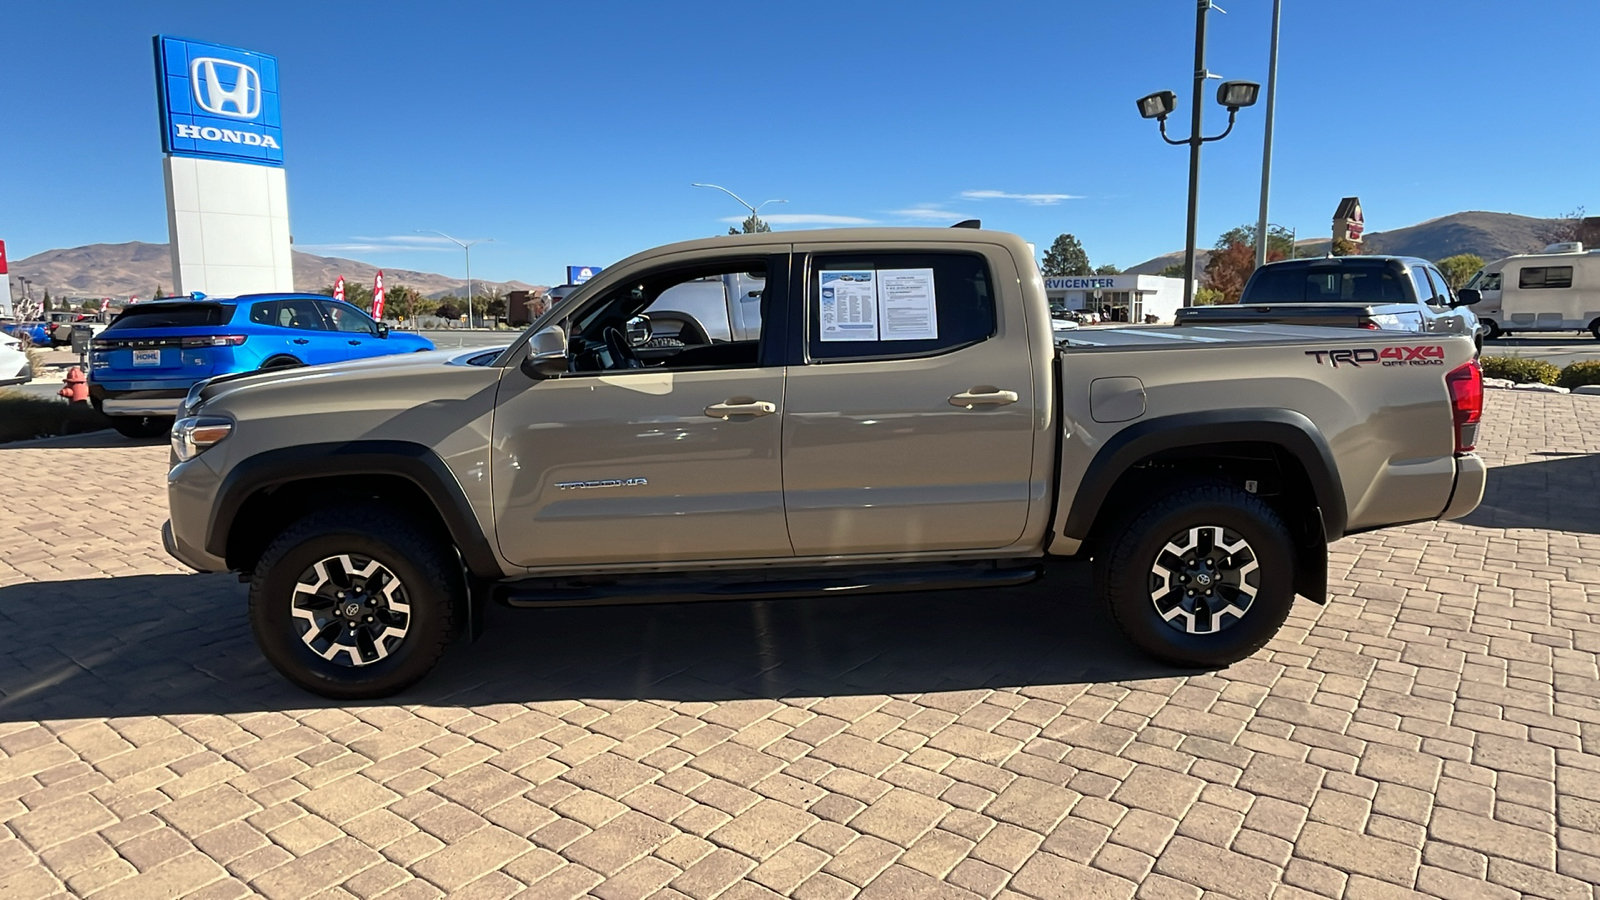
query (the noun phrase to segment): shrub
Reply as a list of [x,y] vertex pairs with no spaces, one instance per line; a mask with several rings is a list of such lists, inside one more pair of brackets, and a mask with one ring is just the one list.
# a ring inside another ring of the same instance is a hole
[[1553,364],[1541,360],[1511,357],[1486,357],[1480,360],[1484,377],[1506,379],[1519,383],[1535,383],[1551,385],[1555,384],[1561,375],[1561,370]]
[[1588,385],[1600,384],[1600,361],[1592,360],[1571,363],[1562,370],[1556,384],[1563,387],[1572,388]]
[[0,442],[96,431],[110,427],[109,420],[87,404],[69,404],[59,400],[0,390]]

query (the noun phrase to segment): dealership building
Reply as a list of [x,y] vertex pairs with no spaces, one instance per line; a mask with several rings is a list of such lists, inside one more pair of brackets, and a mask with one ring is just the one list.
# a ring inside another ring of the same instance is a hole
[[1052,309],[1093,311],[1109,315],[1110,320],[1140,323],[1151,317],[1158,322],[1171,322],[1182,303],[1183,279],[1151,275],[1120,274],[1111,275],[1044,277],[1046,292]]

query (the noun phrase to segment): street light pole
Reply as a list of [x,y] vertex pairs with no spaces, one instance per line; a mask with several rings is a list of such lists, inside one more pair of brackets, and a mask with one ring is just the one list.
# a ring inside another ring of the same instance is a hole
[[726,188],[718,185],[706,183],[692,183],[690,186],[716,189],[727,194],[747,209],[750,213],[752,220],[757,219],[759,209],[770,203],[788,203],[786,199],[770,199],[753,206],[744,200],[738,195]]
[[468,321],[469,329],[473,328],[473,282],[470,266],[470,247],[480,242],[492,242],[493,238],[483,239],[475,239],[466,243],[441,231],[416,229],[416,233],[433,233],[445,238],[463,249],[466,263],[466,274],[468,294],[467,298],[468,308]]
[[1267,262],[1268,228],[1268,213],[1271,165],[1274,133],[1275,92],[1278,64],[1278,54],[1281,8],[1281,0],[1274,0],[1269,53],[1269,69],[1267,85],[1261,195],[1257,234],[1256,262],[1258,268]]
[[1211,0],[1198,0],[1197,7],[1194,85],[1190,151],[1185,258],[1185,279],[1183,307],[1193,306],[1196,260],[1198,200],[1202,142],[1199,138],[1202,132],[1204,82],[1208,75],[1205,64],[1207,13],[1211,7]]

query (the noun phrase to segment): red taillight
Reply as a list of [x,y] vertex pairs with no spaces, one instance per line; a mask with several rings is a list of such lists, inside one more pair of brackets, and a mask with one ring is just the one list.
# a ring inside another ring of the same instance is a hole
[[1474,359],[1447,374],[1445,379],[1451,397],[1455,430],[1455,448],[1457,453],[1470,451],[1474,449],[1481,419],[1483,403],[1483,387],[1481,370],[1478,361]]
[[225,346],[240,346],[246,341],[246,335],[222,335],[220,336],[208,336],[186,337],[182,338],[182,348],[216,347]]
[[1360,328],[1370,330],[1380,330],[1380,326],[1374,322],[1369,320],[1360,322]]

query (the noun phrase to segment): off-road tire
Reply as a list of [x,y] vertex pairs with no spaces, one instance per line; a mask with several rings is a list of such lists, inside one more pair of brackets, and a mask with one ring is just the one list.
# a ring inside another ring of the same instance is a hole
[[[1095,586],[1114,621],[1130,641],[1151,657],[1180,667],[1222,668],[1249,657],[1273,637],[1286,619],[1293,601],[1295,553],[1290,533],[1277,513],[1260,498],[1230,484],[1219,482],[1182,482],[1129,513],[1111,527],[1095,557]],[[1255,594],[1242,615],[1217,618],[1224,626],[1209,634],[1191,634],[1164,618],[1155,600],[1157,577],[1153,573],[1170,542],[1190,530],[1215,526],[1244,540],[1257,565]]]
[[123,436],[133,439],[149,439],[164,436],[169,432],[174,422],[173,417],[151,416],[110,416],[110,420],[113,428]]
[[[399,512],[378,505],[363,505],[314,511],[288,527],[264,551],[253,572],[249,592],[249,618],[259,648],[273,666],[288,680],[311,693],[338,700],[364,700],[388,696],[415,684],[432,669],[456,633],[460,610],[465,608],[465,582],[457,557],[444,539]],[[314,652],[305,640],[293,610],[302,576],[309,568],[343,554],[375,562],[400,580],[409,605],[405,635],[381,659],[357,665],[340,664]]]

